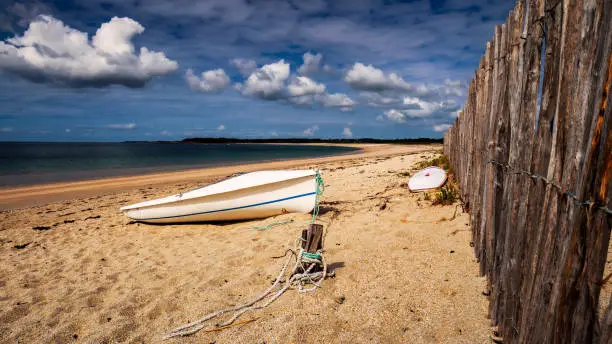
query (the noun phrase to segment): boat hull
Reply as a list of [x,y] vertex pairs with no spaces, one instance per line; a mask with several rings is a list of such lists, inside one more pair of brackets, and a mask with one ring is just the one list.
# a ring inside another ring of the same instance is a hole
[[316,195],[316,182],[312,175],[299,178],[291,179],[228,192],[181,200],[182,195],[169,196],[169,199],[176,198],[170,202],[124,210],[124,214],[134,220],[151,223],[207,222],[222,221],[231,221],[261,218],[292,212],[307,213],[313,211]]

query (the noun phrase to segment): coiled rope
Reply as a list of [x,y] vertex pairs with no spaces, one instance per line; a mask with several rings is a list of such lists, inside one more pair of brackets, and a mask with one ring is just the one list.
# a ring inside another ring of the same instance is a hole
[[[163,339],[167,339],[180,336],[187,336],[196,333],[207,326],[207,321],[230,312],[235,312],[234,315],[224,322],[215,323],[215,327],[222,327],[230,325],[243,314],[249,311],[262,309],[268,306],[289,289],[295,289],[301,293],[312,292],[321,287],[322,283],[326,276],[332,276],[334,273],[327,273],[327,266],[322,249],[314,253],[305,252],[301,247],[301,236],[296,241],[297,250],[288,249],[282,257],[289,255],[272,285],[256,298],[244,304],[220,310],[209,314],[197,320],[174,329],[167,335]],[[313,210],[313,216],[310,223],[314,224],[319,213],[319,199],[324,191],[324,182],[318,170],[315,176],[316,188],[315,204]],[[287,277],[285,277],[293,259],[295,261]],[[313,268],[320,266],[322,270],[313,272]],[[260,226],[267,229],[276,223],[269,224],[269,226]]]

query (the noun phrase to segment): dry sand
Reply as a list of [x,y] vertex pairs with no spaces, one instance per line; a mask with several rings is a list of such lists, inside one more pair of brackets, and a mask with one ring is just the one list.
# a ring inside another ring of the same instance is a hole
[[[199,182],[240,171],[288,166],[307,166],[321,169],[326,184],[320,219],[327,229],[325,244],[327,260],[337,277],[325,280],[322,288],[309,295],[290,290],[268,308],[243,315],[238,321],[257,319],[219,331],[203,331],[190,337],[171,339],[169,343],[487,343],[490,334],[484,278],[478,276],[478,267],[469,244],[468,215],[461,213],[451,221],[456,206],[433,206],[419,194],[411,194],[406,187],[407,178],[399,173],[410,170],[413,163],[433,157],[441,146],[379,146],[358,155],[185,172],[162,175],[113,179],[123,183],[119,188],[110,180],[72,184],[72,190],[26,188],[3,192],[0,197],[5,206],[23,206],[39,197],[49,200],[59,197],[70,200],[33,207],[0,213],[0,343],[158,343],[170,329],[218,309],[245,302],[265,290],[279,271],[284,259],[273,259],[291,247],[310,214],[288,214],[262,220],[220,225],[194,224],[157,226],[133,223],[119,213],[118,208],[126,204],[159,197],[198,186]],[[277,226],[265,231],[253,230],[252,226],[293,219],[296,223]],[[102,191],[104,195],[86,198],[74,198]]]

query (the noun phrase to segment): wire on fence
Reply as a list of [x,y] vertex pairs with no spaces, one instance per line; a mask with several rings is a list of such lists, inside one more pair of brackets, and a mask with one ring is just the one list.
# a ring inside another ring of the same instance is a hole
[[525,170],[515,168],[506,163],[504,163],[491,159],[488,163],[497,165],[511,171],[515,174],[523,174],[528,176],[536,180],[539,179],[543,181],[547,184],[551,185],[560,191],[562,195],[564,195],[574,199],[574,204],[578,206],[584,206],[588,207],[593,204],[597,209],[601,210],[609,215],[612,215],[612,210],[607,207],[607,206],[594,203],[589,200],[585,200],[583,201],[578,199],[577,195],[561,185],[549,179],[544,176]]

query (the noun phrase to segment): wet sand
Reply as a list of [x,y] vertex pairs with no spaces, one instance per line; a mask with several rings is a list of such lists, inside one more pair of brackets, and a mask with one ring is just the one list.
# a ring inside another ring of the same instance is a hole
[[[326,186],[319,219],[327,231],[324,242],[327,260],[337,277],[327,279],[316,293],[301,294],[290,290],[268,308],[243,315],[237,325],[218,331],[212,326],[192,336],[164,341],[171,343],[488,343],[491,330],[487,317],[488,299],[482,295],[486,280],[479,275],[470,240],[468,216],[455,206],[434,206],[421,195],[407,191],[405,174],[416,162],[432,158],[440,151],[440,146],[398,146],[373,147],[356,155],[213,169],[72,183],[69,188],[56,186],[45,189],[33,187],[2,191],[0,197],[5,207],[24,207],[35,201],[45,205],[2,211],[0,224],[0,343],[160,343],[170,329],[222,308],[246,302],[270,286],[284,260],[276,258],[292,247],[310,214],[287,214],[267,219],[226,224],[147,225],[132,222],[117,211],[120,206],[183,191],[234,173],[258,169],[308,167],[321,169]],[[294,223],[276,226],[266,231],[257,231],[251,227],[293,219]]]

